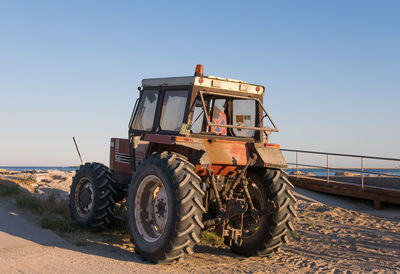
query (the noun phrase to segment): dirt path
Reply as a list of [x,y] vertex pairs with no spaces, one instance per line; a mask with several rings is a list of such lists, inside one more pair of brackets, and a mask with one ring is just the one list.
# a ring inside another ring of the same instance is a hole
[[0,273],[119,273],[134,272],[145,273],[160,272],[167,269],[158,266],[145,263],[138,259],[135,255],[128,251],[110,246],[102,246],[97,244],[81,247],[76,246],[55,234],[51,231],[40,228],[35,219],[19,208],[10,199],[0,199]]

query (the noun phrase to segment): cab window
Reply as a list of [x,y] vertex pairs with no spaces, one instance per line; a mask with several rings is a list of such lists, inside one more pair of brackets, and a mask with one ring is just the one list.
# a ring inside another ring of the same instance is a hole
[[156,90],[145,90],[139,103],[134,122],[133,129],[139,130],[150,131],[152,130],[153,126],[156,108],[157,107],[158,91]]
[[[233,102],[233,125],[237,126],[250,127],[257,127],[255,119],[256,115],[256,100],[250,100],[234,99]],[[254,136],[255,132],[254,130],[236,128],[232,128],[233,132],[234,132],[235,136],[246,137],[250,137]]]
[[[205,116],[202,102],[200,96],[195,102],[190,119],[192,133],[209,134],[226,136],[247,137],[255,137],[255,130],[251,129],[240,128],[241,127],[257,127],[256,122],[256,115],[257,101],[253,99],[246,99],[248,98],[241,99],[233,98],[228,96],[226,97],[204,94],[204,101],[206,112],[210,117],[210,122],[215,125],[211,126],[208,126]],[[223,125],[231,125],[239,128],[231,128],[227,127]]]
[[167,90],[165,92],[162,109],[160,120],[160,126],[161,130],[170,131],[179,131],[182,125],[183,119],[185,113],[188,91],[186,90]]
[[197,99],[195,103],[193,114],[191,120],[192,126],[191,124],[191,129],[192,133],[199,133],[203,131],[203,125],[205,117],[204,116],[204,112],[202,104],[203,103],[199,100],[201,99]]

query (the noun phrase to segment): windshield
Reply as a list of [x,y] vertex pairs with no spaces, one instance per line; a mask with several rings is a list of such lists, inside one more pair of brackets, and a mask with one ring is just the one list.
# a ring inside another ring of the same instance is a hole
[[[274,128],[267,127],[263,128],[263,124],[259,122],[258,111],[264,109],[261,105],[261,102],[256,99],[238,96],[232,97],[214,93],[200,92],[193,107],[190,119],[192,133],[242,137],[254,137],[256,131],[277,131],[276,127],[272,124]],[[209,122],[207,119],[209,116]]]

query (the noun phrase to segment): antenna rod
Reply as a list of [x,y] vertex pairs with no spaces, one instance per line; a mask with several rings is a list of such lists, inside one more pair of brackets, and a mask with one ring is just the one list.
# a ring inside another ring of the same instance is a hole
[[82,158],[78,145],[76,141],[75,137],[73,137],[73,140],[77,151],[82,165],[83,165],[85,164]]

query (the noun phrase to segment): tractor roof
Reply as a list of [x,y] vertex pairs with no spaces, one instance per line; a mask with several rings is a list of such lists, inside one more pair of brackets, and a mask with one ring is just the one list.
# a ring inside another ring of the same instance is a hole
[[186,76],[182,77],[174,77],[160,78],[142,79],[142,87],[172,86],[196,86],[200,87],[217,89],[234,91],[239,92],[261,95],[264,93],[265,87],[260,85],[250,84],[240,80],[231,79],[212,76]]

